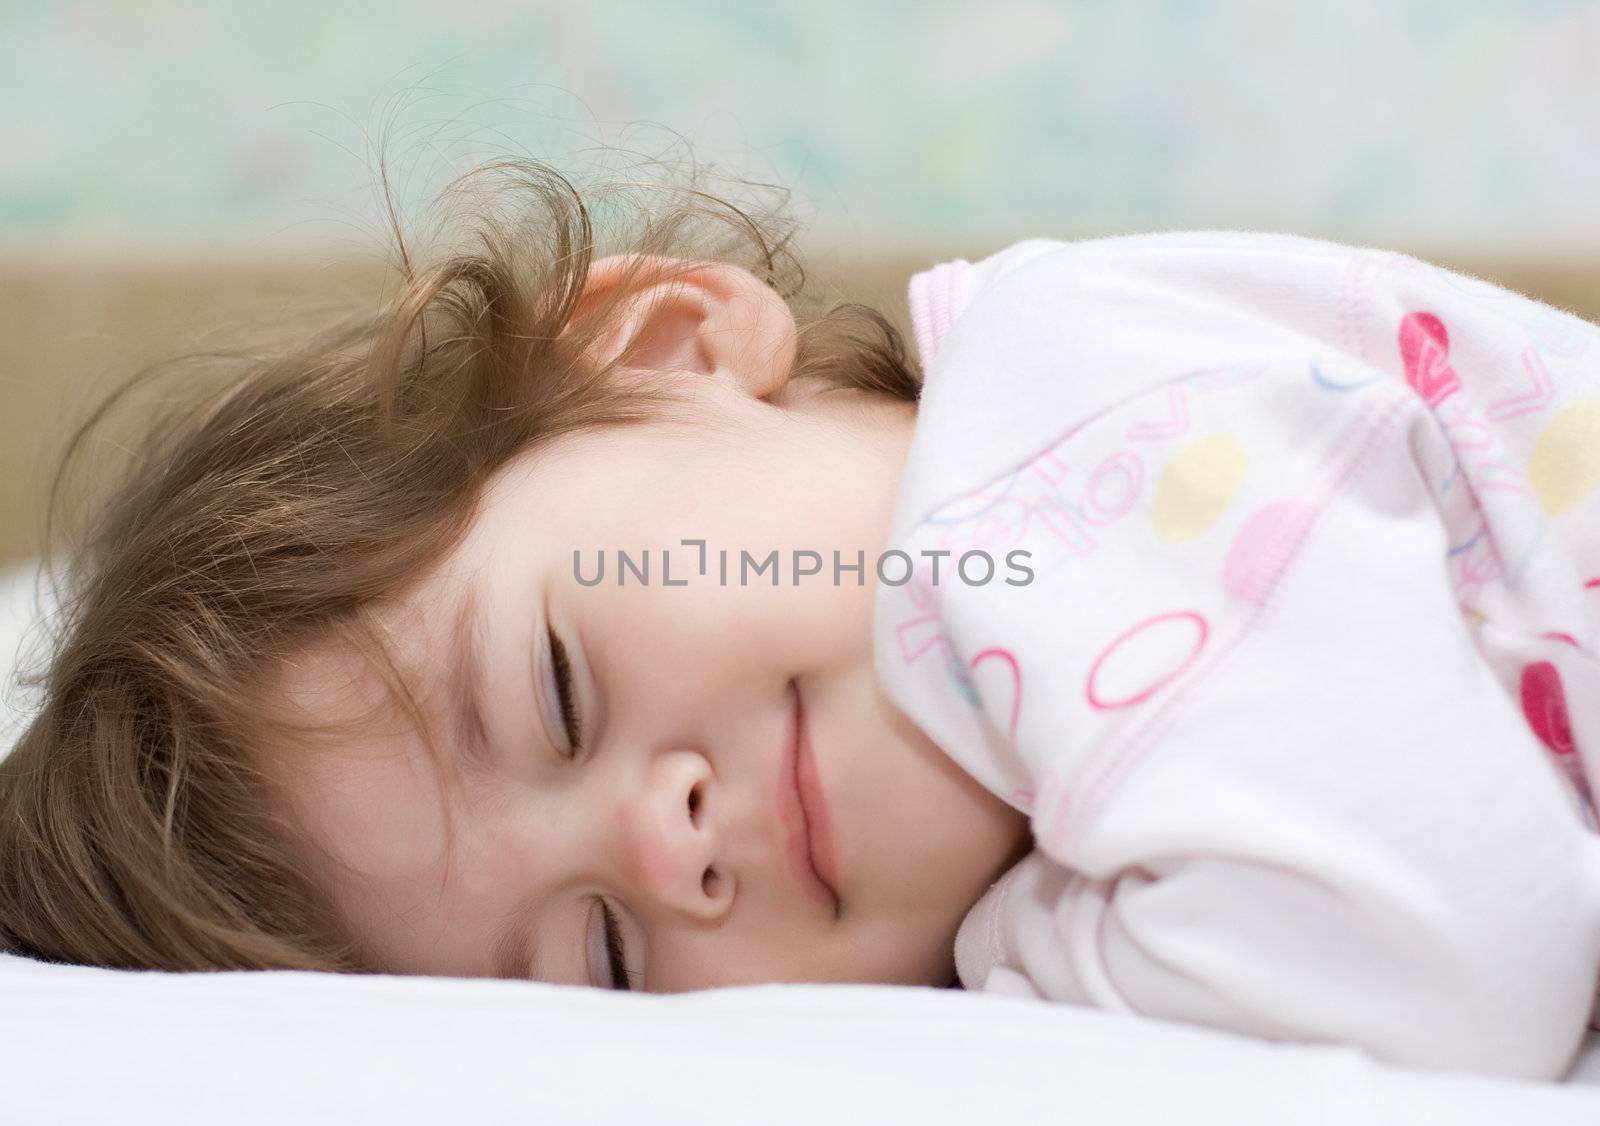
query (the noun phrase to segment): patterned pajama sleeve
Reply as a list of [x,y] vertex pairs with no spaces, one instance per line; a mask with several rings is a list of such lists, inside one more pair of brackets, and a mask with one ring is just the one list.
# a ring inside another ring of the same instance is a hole
[[[1037,849],[990,890],[963,924],[956,955],[964,983],[1288,1040],[1354,1044],[1389,1062],[1548,1079],[1565,1072],[1592,1013],[1600,954],[1600,853],[1591,788],[1600,738],[1600,330],[1530,300],[1401,256],[1270,236],[1222,234],[1073,244],[954,287],[946,341],[924,332],[921,346],[958,358],[982,355],[979,333],[1005,328],[1001,299],[1015,292],[1033,319],[1057,297],[1076,311],[1039,339],[1062,349],[1059,378],[1112,381],[1091,415],[1061,418],[1057,437],[898,527],[907,554],[1027,551],[1034,577],[1027,585],[934,583],[925,569],[879,599],[880,671],[890,695],[966,768],[1030,816]],[[1206,340],[1209,323],[1223,342],[1185,366],[1183,345]],[[931,398],[957,371],[929,364]]]

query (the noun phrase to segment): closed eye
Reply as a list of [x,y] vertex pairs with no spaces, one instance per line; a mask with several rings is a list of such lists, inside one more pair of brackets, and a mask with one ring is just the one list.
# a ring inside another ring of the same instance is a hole
[[[627,965],[627,950],[616,915],[604,898],[596,898],[590,911],[587,941],[591,983],[609,989],[626,991],[636,989],[636,977]],[[602,965],[605,969],[604,974],[597,972]]]
[[604,917],[605,935],[612,988],[625,991],[633,989],[632,973],[627,968],[626,948],[615,916],[609,907],[604,907]]
[[568,739],[568,748],[564,753],[564,757],[575,757],[581,749],[582,726],[573,691],[570,662],[564,645],[552,627],[547,627],[554,676],[563,725]]

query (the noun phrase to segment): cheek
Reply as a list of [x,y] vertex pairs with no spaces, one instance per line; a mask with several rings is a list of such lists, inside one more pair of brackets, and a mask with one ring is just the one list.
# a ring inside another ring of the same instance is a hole
[[380,760],[339,771],[319,784],[313,780],[303,801],[310,827],[352,874],[371,886],[391,890],[404,888],[428,878],[442,862],[446,827],[444,797],[431,780],[418,777],[400,763]]
[[706,577],[687,569],[688,586],[665,586],[657,558],[653,558],[649,586],[637,584],[630,574],[627,586],[577,592],[581,619],[595,625],[595,645],[605,647],[608,664],[650,676],[653,672],[679,677],[687,666],[695,669],[698,678],[737,676],[755,667],[796,660],[810,665],[870,645],[870,595],[833,588],[824,576],[810,576],[795,587],[786,563],[779,574],[780,586],[772,586],[771,569],[741,585],[736,557],[730,554],[727,582],[721,580],[716,555],[711,556]]

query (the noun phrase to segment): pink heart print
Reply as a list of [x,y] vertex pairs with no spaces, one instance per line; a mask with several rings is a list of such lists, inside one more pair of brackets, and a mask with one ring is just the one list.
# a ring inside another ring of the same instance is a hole
[[1576,750],[1565,695],[1559,673],[1553,664],[1547,661],[1539,661],[1524,668],[1521,679],[1521,702],[1525,717],[1536,736],[1556,755],[1570,755]]
[[[1573,736],[1566,697],[1558,671],[1550,661],[1539,661],[1524,667],[1521,679],[1521,701],[1525,717],[1536,736],[1555,755],[1555,759],[1572,783],[1580,800],[1579,809],[1586,825],[1592,830],[1600,830],[1600,814]],[[1590,1026],[1600,1029],[1600,1010]]]
[[1460,388],[1460,380],[1450,363],[1448,333],[1439,318],[1429,312],[1413,312],[1404,317],[1399,325],[1398,341],[1408,383],[1421,397],[1431,410]]

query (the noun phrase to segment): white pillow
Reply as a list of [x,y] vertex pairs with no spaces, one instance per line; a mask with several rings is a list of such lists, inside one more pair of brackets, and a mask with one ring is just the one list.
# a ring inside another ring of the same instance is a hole
[[[1225,1124],[1475,1124],[1600,1122],[1600,1090],[1411,1071],[1377,1065],[1351,1049],[1269,1044],[1202,1029],[1079,1008],[948,990],[853,986],[769,986],[660,997],[512,982],[280,973],[160,974],[53,965],[0,954],[0,1122],[145,1124],[180,1122],[238,1124],[564,1122],[714,1126],[719,1123],[992,1122],[1039,1120],[1155,1126]],[[0,575],[0,660],[15,652],[35,609],[32,567]],[[6,691],[6,704],[26,710],[28,698]]]
[[36,658],[44,655],[48,638],[41,624],[54,605],[38,566],[32,563],[19,563],[0,568],[0,686],[0,759],[9,752],[36,704],[36,693],[18,683],[16,673],[19,668],[33,669],[37,663]]

